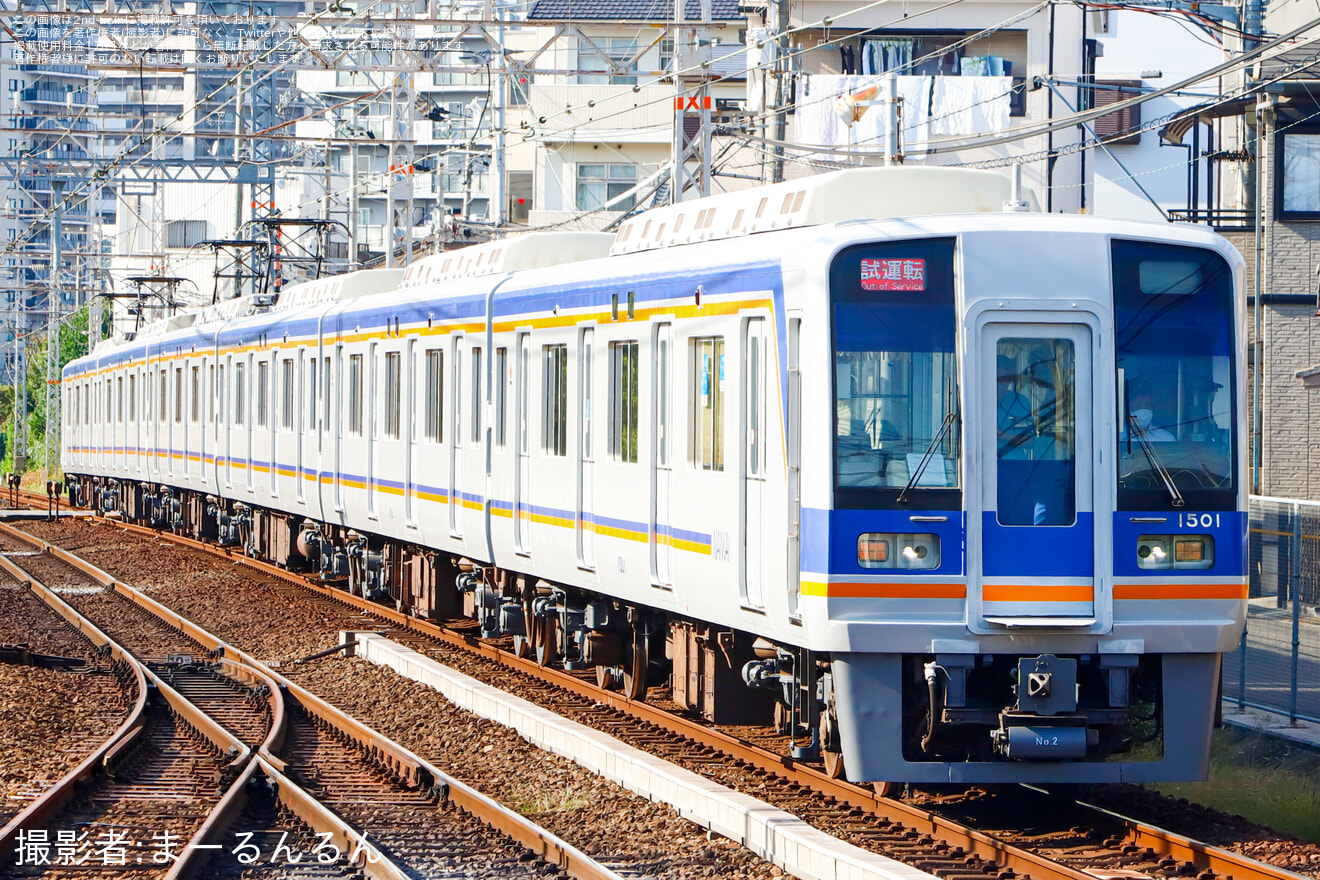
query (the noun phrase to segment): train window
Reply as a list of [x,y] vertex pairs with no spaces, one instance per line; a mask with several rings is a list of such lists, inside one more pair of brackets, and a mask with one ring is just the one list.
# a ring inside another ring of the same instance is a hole
[[136,398],[137,390],[136,375],[134,374],[129,376],[128,383],[128,420],[132,422],[136,421]]
[[208,369],[207,387],[215,393],[212,395],[206,395],[205,399],[209,408],[213,422],[218,422],[219,407],[215,404],[219,394],[219,390],[215,383],[216,369],[214,365],[210,365]]
[[567,451],[567,345],[543,345],[543,367],[544,371],[543,394],[543,419],[542,448],[546,453],[557,456],[565,456]]
[[638,458],[638,341],[610,342],[611,387],[610,404],[610,453],[612,458],[618,461],[636,463]]
[[471,352],[472,364],[472,381],[471,398],[472,402],[471,439],[474,444],[481,440],[482,420],[481,380],[482,376],[482,349],[474,347]]
[[349,420],[349,433],[356,436],[361,436],[363,432],[363,355],[358,354],[349,356],[348,400]]
[[387,438],[396,439],[400,438],[401,410],[401,356],[399,352],[386,352],[385,359],[385,433]]
[[167,422],[168,400],[167,370],[162,368],[159,372],[158,385],[158,410],[157,417],[160,422]]
[[117,377],[116,384],[116,399],[117,403],[116,410],[116,421],[122,423],[124,420],[124,377]]
[[495,424],[496,444],[501,447],[506,446],[506,399],[508,363],[508,349],[503,347],[497,349],[496,356],[495,385],[493,390],[495,399]]
[[216,393],[212,409],[214,423],[219,424],[224,408],[225,395],[226,391],[225,384],[225,365],[220,365],[218,372],[218,379],[216,387]]
[[194,424],[198,423],[200,417],[201,395],[200,382],[201,382],[199,366],[192,366],[190,375],[191,381],[191,396],[190,421]]
[[174,421],[181,424],[183,420],[184,406],[184,372],[182,367],[177,367],[174,372],[175,399],[174,400]]
[[692,429],[691,448],[693,465],[702,470],[722,471],[724,462],[724,395],[725,369],[723,336],[692,339]]
[[330,429],[331,415],[332,386],[331,371],[331,358],[327,356],[323,359],[322,370],[322,419],[321,430],[326,431]]
[[443,442],[443,390],[444,384],[443,351],[439,349],[431,349],[426,352],[426,392],[425,415],[425,438],[436,443]]
[[905,507],[955,510],[961,507],[956,338],[957,319],[954,296],[954,240],[928,239],[857,245],[838,254],[830,268],[834,406],[835,506],[839,508],[897,508],[903,495]]
[[242,362],[235,364],[234,389],[234,405],[233,422],[235,426],[243,426],[245,419],[246,406],[245,393],[245,366]]
[[256,427],[267,428],[269,424],[268,414],[270,389],[270,370],[268,361],[260,361],[257,365],[256,390],[256,404],[257,408]]
[[1076,444],[1075,353],[1071,339],[1003,338],[996,343],[997,415],[997,515],[1000,525],[1071,525],[1075,520],[1076,496]]
[[292,357],[287,357],[281,361],[282,394],[281,405],[281,425],[284,430],[292,431],[295,424],[295,365]]
[[1190,509],[1232,510],[1236,501],[1236,459],[1240,445],[1234,431],[1235,349],[1231,267],[1220,255],[1199,248],[1117,240],[1112,245],[1118,398],[1117,409],[1119,455],[1117,505],[1122,510],[1169,510],[1186,505]]
[[308,426],[311,431],[316,431],[317,401],[318,386],[317,381],[317,361],[314,355],[307,358],[307,381],[306,385],[308,408]]
[[83,388],[83,417],[85,425],[91,425],[90,384],[85,384]]

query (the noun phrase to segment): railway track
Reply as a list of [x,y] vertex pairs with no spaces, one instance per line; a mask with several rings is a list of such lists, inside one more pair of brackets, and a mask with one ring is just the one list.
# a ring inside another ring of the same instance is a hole
[[[495,645],[475,639],[463,630],[418,620],[351,595],[316,584],[278,568],[188,540],[116,522],[123,529],[239,561],[274,578],[289,589],[288,595],[316,603],[325,615],[337,613],[350,627],[363,628],[364,614],[384,634],[499,687],[510,690],[702,774],[744,790],[755,789],[757,795],[848,841],[886,854],[945,878],[1026,876],[1040,880],[1092,880],[1119,876],[1233,878],[1240,880],[1276,880],[1300,876],[1118,815],[1023,788],[986,794],[979,807],[964,800],[946,813],[876,796],[870,789],[851,784],[691,719],[599,689],[591,682],[523,659]],[[974,830],[974,824],[995,827],[995,833]]]
[[[136,593],[106,587],[103,573],[7,529],[0,541],[0,568],[31,589],[135,677],[139,699],[126,723],[96,753],[0,830],[0,852],[16,877],[97,877],[274,876],[406,878],[448,875],[535,877],[566,875],[592,880],[613,880],[617,875],[516,814],[507,811],[326,703]],[[36,834],[49,848],[33,848]]]

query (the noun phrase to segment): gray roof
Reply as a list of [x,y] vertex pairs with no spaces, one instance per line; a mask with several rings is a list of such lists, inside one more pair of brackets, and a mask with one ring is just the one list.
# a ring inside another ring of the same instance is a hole
[[[674,17],[674,0],[537,0],[527,15],[528,20],[551,19],[672,21]],[[738,0],[711,0],[712,19],[718,21],[732,21],[746,18],[738,12]],[[699,20],[701,13],[701,0],[685,0],[685,17],[689,20]]]

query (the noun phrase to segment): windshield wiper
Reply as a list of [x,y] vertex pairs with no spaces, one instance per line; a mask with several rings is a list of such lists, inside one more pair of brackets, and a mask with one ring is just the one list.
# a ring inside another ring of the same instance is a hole
[[897,503],[905,503],[908,494],[918,482],[939,446],[946,433],[955,420],[957,415],[956,411],[947,414],[944,419],[939,430],[927,449],[907,484],[897,499]]
[[1183,507],[1185,502],[1180,492],[1166,469],[1158,457],[1151,442],[1134,415],[1128,415],[1130,433],[1137,438],[1138,444],[1149,463],[1156,471],[1170,496],[1174,507]]

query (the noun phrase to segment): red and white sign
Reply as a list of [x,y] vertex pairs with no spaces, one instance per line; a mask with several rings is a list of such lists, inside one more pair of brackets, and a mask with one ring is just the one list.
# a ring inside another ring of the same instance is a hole
[[862,289],[870,291],[922,291],[926,289],[924,259],[861,259],[860,278]]

